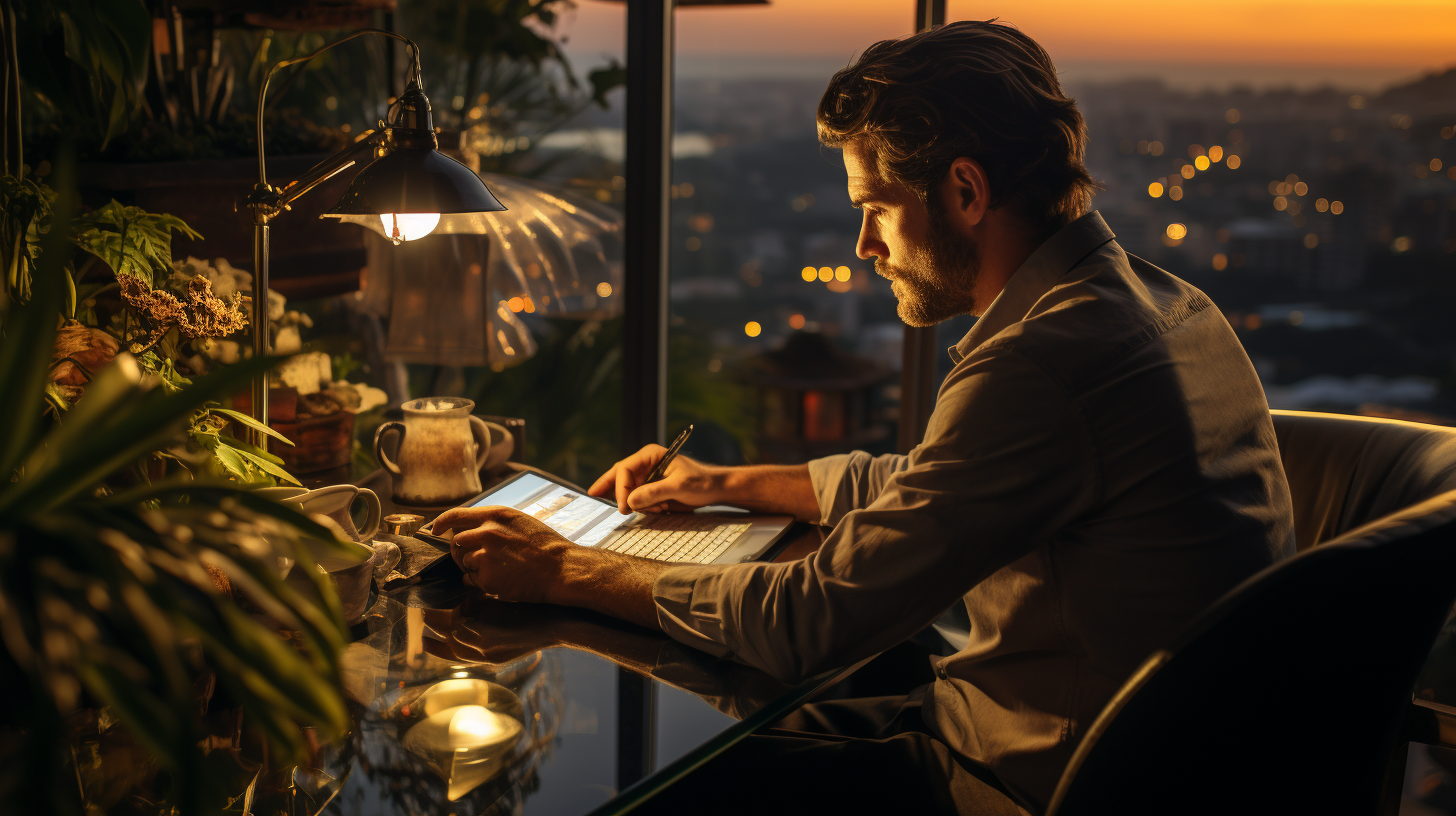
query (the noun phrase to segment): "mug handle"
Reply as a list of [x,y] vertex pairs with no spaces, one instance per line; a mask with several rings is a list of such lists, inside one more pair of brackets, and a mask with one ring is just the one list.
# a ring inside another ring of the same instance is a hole
[[391,461],[384,453],[382,443],[385,435],[391,431],[399,431],[399,445],[403,444],[405,432],[405,424],[398,421],[388,421],[381,424],[377,430],[374,441],[374,452],[376,459],[387,471],[396,476],[401,475],[401,471],[397,464]]
[[[472,428],[477,440],[477,470],[482,473],[488,473],[494,471],[506,462],[514,451],[514,438],[510,430],[499,424],[487,421],[472,415]],[[485,440],[482,445],[481,438]]]
[[495,441],[491,449],[491,454],[484,466],[485,472],[493,471],[505,465],[515,451],[515,442],[513,433],[506,427],[497,423],[487,421],[486,424],[491,428],[493,437]]
[[382,506],[379,497],[372,490],[365,488],[357,488],[357,496],[365,501],[366,509],[366,519],[363,527],[358,530],[361,540],[365,542],[370,541],[378,530],[382,519]]
[[483,468],[491,452],[491,440],[492,434],[490,425],[478,416],[470,415],[469,419],[472,433],[477,447],[475,465],[477,472]]

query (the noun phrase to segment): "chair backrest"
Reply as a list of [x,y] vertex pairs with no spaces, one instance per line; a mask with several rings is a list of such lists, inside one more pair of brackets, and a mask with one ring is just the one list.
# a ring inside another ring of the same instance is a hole
[[1329,414],[1273,410],[1273,422],[1293,502],[1297,547],[1301,552],[1359,526],[1456,488],[1456,429],[1402,421]]
[[1399,739],[1399,727],[1417,673],[1456,595],[1456,491],[1398,512],[1264,570],[1229,593],[1192,625],[1179,644],[1150,658],[1123,687],[1088,730],[1061,779],[1047,814],[1142,814],[1375,813],[1384,796],[1385,767]]

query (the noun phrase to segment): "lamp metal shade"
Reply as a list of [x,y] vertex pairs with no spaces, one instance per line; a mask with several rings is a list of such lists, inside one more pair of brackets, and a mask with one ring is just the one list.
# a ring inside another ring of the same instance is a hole
[[[338,203],[320,217],[333,218],[378,230],[379,215],[391,213],[441,213],[440,227],[449,227],[455,216],[485,212],[497,212],[507,210],[470,168],[434,149],[420,148],[398,148],[371,163],[358,174]],[[448,229],[449,232],[474,232],[467,229]]]

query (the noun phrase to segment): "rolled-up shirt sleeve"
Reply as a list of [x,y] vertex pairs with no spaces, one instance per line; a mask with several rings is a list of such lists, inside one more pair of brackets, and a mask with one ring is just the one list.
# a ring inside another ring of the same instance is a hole
[[882,491],[892,475],[905,469],[909,457],[899,454],[886,454],[876,457],[862,451],[811,460],[807,465],[821,515],[819,523],[824,526],[835,526],[850,511],[868,507]]
[[817,460],[810,469],[825,520],[838,522],[818,552],[795,562],[678,567],[664,571],[653,586],[660,624],[672,638],[712,653],[731,656],[790,682],[881,652],[923,628],[980,581],[1040,545],[1095,501],[1099,484],[1095,452],[1080,412],[1045,371],[1019,354],[1003,349],[978,352],[956,367],[943,386],[923,444],[906,457],[871,457],[862,453]]

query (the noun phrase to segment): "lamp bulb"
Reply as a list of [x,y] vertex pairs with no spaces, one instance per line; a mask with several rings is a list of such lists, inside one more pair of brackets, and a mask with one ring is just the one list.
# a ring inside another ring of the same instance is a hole
[[436,227],[440,219],[440,213],[384,213],[379,216],[386,236],[395,244],[418,239],[430,234]]

